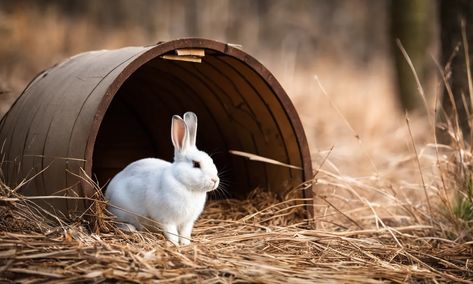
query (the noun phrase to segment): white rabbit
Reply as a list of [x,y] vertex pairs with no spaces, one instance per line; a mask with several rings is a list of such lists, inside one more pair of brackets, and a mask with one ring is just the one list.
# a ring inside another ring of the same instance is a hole
[[116,215],[118,220],[124,223],[125,229],[132,230],[147,228],[151,230],[157,226],[162,230],[167,239],[176,245],[181,244],[186,245],[190,243],[190,238],[194,222],[202,212],[206,199],[206,193],[216,189],[219,184],[219,179],[217,169],[209,155],[196,148],[197,116],[192,112],[186,112],[183,119],[177,115],[172,116],[171,136],[175,151],[173,163],[154,158],[147,158],[136,161],[128,165],[111,180],[106,190],[106,198],[109,202],[109,211]]

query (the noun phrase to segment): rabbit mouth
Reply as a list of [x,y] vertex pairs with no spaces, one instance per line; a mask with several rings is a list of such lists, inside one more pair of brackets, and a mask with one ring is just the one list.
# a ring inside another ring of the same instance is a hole
[[203,183],[192,186],[191,187],[195,189],[195,190],[207,192],[213,191],[217,189],[219,185],[219,181],[220,182],[218,178],[209,178]]
[[218,177],[216,178],[212,178],[211,181],[213,183],[211,187],[211,190],[216,190],[218,188],[219,184],[219,179]]
[[199,186],[193,186],[191,187],[195,189],[194,190],[206,192],[210,192],[215,190],[218,188],[219,182],[209,181],[208,183],[202,184]]

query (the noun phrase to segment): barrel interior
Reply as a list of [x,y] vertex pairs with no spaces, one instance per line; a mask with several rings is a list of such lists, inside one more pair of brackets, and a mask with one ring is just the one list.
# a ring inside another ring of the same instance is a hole
[[94,147],[92,171],[100,185],[104,185],[119,171],[133,161],[146,157],[156,157],[171,161],[173,153],[170,135],[171,118],[173,114],[182,114],[187,111],[195,111],[199,120],[197,140],[197,147],[211,155],[221,174],[224,192],[215,193],[220,197],[244,197],[249,192],[257,187],[263,187],[279,193],[304,181],[303,171],[250,160],[229,154],[228,150],[237,150],[255,154],[303,168],[300,145],[288,114],[272,87],[248,64],[236,58],[214,50],[205,50],[205,57],[199,63],[163,59],[160,55],[138,68],[122,85],[114,97],[103,118]]

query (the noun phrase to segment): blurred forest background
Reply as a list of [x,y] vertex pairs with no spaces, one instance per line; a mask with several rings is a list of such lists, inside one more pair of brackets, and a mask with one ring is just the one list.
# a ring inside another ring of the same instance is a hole
[[[314,152],[325,150],[336,144],[340,157],[356,155],[350,143],[356,142],[356,137],[369,138],[395,134],[400,125],[404,125],[404,109],[418,109],[421,114],[423,107],[414,78],[395,40],[399,38],[412,59],[427,98],[428,107],[433,106],[435,97],[442,88],[435,62],[440,60],[440,34],[439,21],[442,1],[426,0],[300,0],[296,1],[282,0],[200,0],[140,0],[68,0],[0,0],[0,115],[4,114],[29,81],[40,71],[77,53],[90,50],[118,48],[133,45],[146,45],[168,40],[187,37],[202,37],[242,45],[242,49],[259,60],[276,76],[292,99],[301,117]],[[373,144],[365,144],[369,151],[384,150],[386,141],[373,139]],[[470,6],[468,0],[444,1]],[[318,78],[324,88],[319,86],[314,76]],[[402,143],[391,148],[406,146]],[[350,168],[359,168],[357,164]]]
[[[1,76],[3,82],[10,82],[14,86],[2,86],[8,90],[21,88],[40,70],[69,56],[87,50],[116,48],[132,45],[144,45],[184,37],[204,37],[231,43],[241,44],[244,50],[253,55],[275,72],[284,72],[281,76],[294,77],[296,70],[309,70],[327,65],[345,66],[347,61],[359,66],[360,72],[377,59],[387,57],[389,46],[387,38],[389,1],[366,0],[344,1],[319,1],[303,0],[299,1],[205,0],[201,1],[187,0],[168,1],[164,0],[110,0],[94,1],[72,0],[68,1],[52,0],[43,1],[25,0],[0,0],[0,35],[3,40],[0,44]],[[288,77],[286,85],[293,83]]]

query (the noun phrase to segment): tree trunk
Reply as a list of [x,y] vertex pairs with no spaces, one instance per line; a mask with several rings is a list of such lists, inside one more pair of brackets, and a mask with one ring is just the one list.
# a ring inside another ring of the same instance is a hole
[[[446,87],[444,90],[442,102],[447,118],[456,126],[457,120],[464,137],[471,139],[471,121],[472,106],[471,101],[472,91],[469,86],[467,68],[471,66],[473,55],[473,1],[469,0],[440,0],[440,17],[441,29],[440,27],[442,55],[441,58],[448,84],[451,90],[452,99]],[[462,20],[464,23],[464,28],[467,46],[462,38]],[[468,64],[465,55],[466,50],[468,52],[469,60]]]
[[398,38],[407,52],[415,68],[420,81],[424,84],[428,75],[428,60],[430,59],[427,50],[432,42],[433,36],[433,28],[432,19],[434,18],[435,4],[432,0],[392,0],[391,5],[391,40],[397,77],[398,95],[400,104],[403,109],[412,110],[418,107],[421,103],[421,99],[413,73],[396,42]]

